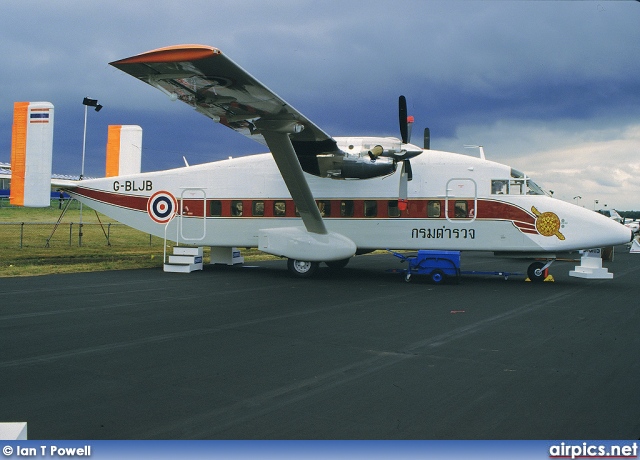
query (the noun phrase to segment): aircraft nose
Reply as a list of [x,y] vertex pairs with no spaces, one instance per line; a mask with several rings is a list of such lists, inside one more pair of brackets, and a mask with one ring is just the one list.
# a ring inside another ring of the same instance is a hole
[[612,246],[624,244],[628,243],[632,241],[634,237],[633,233],[631,229],[611,219],[606,218],[606,226],[602,228],[608,235],[608,244],[605,246]]
[[620,240],[623,242],[619,244],[624,244],[633,241],[634,237],[633,231],[629,228],[621,224],[619,224],[619,228],[615,229],[617,230],[616,235],[620,234]]

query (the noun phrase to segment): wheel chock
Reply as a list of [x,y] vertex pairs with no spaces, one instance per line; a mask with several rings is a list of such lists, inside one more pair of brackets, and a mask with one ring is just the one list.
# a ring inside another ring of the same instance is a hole
[[[547,282],[555,282],[555,280],[551,274],[550,274],[542,281]],[[525,280],[525,282],[531,282],[531,279],[527,277]]]

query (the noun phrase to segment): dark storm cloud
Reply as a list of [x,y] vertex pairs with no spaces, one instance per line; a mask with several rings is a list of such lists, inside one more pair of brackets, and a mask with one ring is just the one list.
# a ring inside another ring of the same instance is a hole
[[200,43],[216,46],[332,135],[397,135],[397,95],[405,94],[415,119],[414,142],[425,125],[432,127],[435,142],[452,137],[467,125],[490,125],[503,120],[543,121],[583,119],[588,123],[631,123],[639,119],[640,60],[638,56],[640,4],[636,2],[609,2],[411,1],[325,2],[305,1],[245,2],[193,0],[187,3],[168,1],[101,2],[69,1],[63,3],[28,0],[1,6],[0,23],[3,92],[0,97],[0,161],[8,161],[12,103],[19,100],[49,100],[56,106],[54,169],[73,173],[81,150],[84,95],[96,98],[106,107],[101,113],[90,113],[88,128],[88,172],[102,174],[107,124],[131,123],[143,126],[143,169],[158,169],[181,165],[183,153],[194,163],[265,150],[178,103],[171,103],[164,95],[109,66],[108,62],[159,47],[182,43]]

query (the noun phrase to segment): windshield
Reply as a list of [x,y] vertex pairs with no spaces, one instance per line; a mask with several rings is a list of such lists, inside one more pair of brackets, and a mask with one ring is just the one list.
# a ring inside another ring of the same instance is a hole
[[530,195],[548,195],[548,193],[532,180],[531,179],[527,179],[527,185],[528,189],[527,194]]
[[544,189],[537,184],[530,178],[526,176],[526,174],[512,168],[511,171],[511,175],[513,178],[524,179],[527,188],[526,195],[549,195]]
[[523,173],[515,169],[511,169],[510,178],[509,180],[503,179],[493,179],[491,185],[491,194],[532,195],[549,195],[541,187]]

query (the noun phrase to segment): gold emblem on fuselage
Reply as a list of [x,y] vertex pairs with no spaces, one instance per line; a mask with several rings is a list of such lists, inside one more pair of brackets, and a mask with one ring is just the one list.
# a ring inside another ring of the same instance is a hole
[[540,213],[533,205],[531,209],[536,217],[535,225],[538,232],[545,237],[554,236],[561,240],[565,240],[564,235],[560,232],[561,222],[558,216],[552,212],[548,212]]

